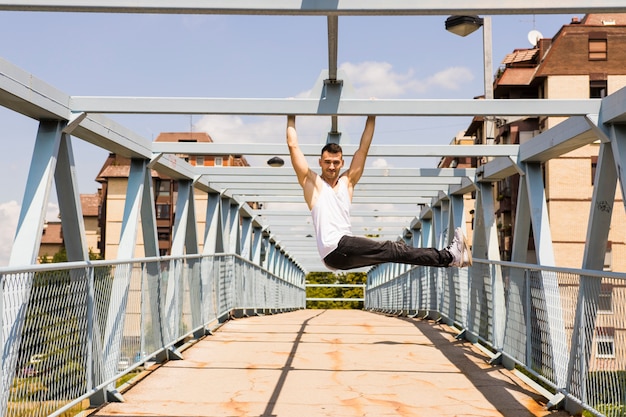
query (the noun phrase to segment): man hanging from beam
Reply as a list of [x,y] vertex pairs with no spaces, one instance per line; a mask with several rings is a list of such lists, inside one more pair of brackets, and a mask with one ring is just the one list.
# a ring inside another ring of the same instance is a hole
[[472,264],[472,259],[467,240],[461,228],[456,227],[453,241],[447,248],[440,250],[433,248],[415,248],[402,242],[380,241],[352,235],[351,220],[350,211],[354,189],[363,173],[368,152],[373,138],[375,126],[375,116],[368,116],[360,141],[359,147],[355,153],[348,169],[344,173],[340,172],[344,165],[342,147],[336,143],[328,143],[322,148],[319,163],[322,174],[317,174],[309,166],[304,155],[299,146],[295,123],[295,115],[288,115],[287,121],[286,137],[292,164],[299,183],[303,190],[304,198],[311,212],[319,253],[325,265],[332,270],[347,270],[390,262],[439,267],[464,267]]

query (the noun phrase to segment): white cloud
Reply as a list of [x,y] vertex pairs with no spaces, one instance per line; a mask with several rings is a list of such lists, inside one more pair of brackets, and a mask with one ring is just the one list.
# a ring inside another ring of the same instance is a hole
[[469,69],[462,67],[454,67],[443,70],[425,79],[416,79],[413,68],[403,73],[397,73],[389,62],[363,62],[358,64],[348,63],[343,63],[339,69],[344,72],[352,85],[356,96],[364,98],[369,97],[384,98],[399,97],[411,93],[422,93],[430,89],[438,89],[455,90],[473,79],[473,75]]
[[[10,202],[0,203],[0,229],[3,233],[0,233],[0,266],[4,266],[8,265],[9,260],[11,253],[13,242],[17,228],[21,207],[16,201],[8,201]],[[54,203],[49,203],[46,210],[46,220],[51,221],[58,221],[59,209],[58,205]]]
[[0,203],[0,230],[3,230],[0,234],[0,266],[4,266],[8,265],[10,255],[13,241],[19,217],[20,207],[16,201],[10,201],[5,203]]
[[464,67],[452,67],[439,72],[428,78],[427,83],[434,87],[440,87],[449,90],[455,90],[460,89],[462,85],[473,80],[473,76],[470,70]]
[[390,168],[392,167],[385,158],[378,158],[374,160],[373,159],[372,166],[375,168],[379,169],[386,168]]

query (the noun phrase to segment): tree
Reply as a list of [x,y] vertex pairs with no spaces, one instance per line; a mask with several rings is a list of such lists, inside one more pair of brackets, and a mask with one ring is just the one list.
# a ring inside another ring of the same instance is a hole
[[[336,298],[360,298],[364,297],[364,292],[362,288],[352,287],[309,287],[307,290],[307,298],[326,298],[330,300],[326,301],[309,301],[306,307],[316,309],[363,309],[363,301],[334,301],[329,299]],[[310,284],[364,284],[367,280],[367,276],[365,273],[357,272],[334,274],[330,272],[314,272],[307,274],[306,282]]]

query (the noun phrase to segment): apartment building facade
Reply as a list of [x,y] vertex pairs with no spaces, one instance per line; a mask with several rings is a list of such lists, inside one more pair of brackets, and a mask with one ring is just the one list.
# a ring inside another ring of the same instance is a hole
[[[99,249],[105,259],[113,259],[117,257],[123,217],[130,166],[130,160],[115,154],[110,154],[104,164],[96,179],[102,185],[102,206],[100,218],[101,241]],[[172,232],[175,221],[175,205],[177,200],[178,190],[176,181],[155,171],[152,171],[155,211],[159,250],[161,256],[170,254],[172,239]],[[250,166],[243,155],[227,155],[223,156],[207,155],[177,155],[195,166]],[[154,142],[212,142],[211,136],[204,132],[166,132],[158,135]],[[199,193],[195,197],[197,213],[205,213],[208,196]],[[141,234],[138,235],[135,256],[144,256],[143,241]],[[204,219],[202,215],[197,220],[197,231],[199,237],[204,233]]]
[[[516,49],[505,57],[496,73],[494,85],[494,99],[546,98],[550,99],[601,98],[626,86],[626,14],[589,14],[582,19],[574,18],[551,38],[539,39],[534,47]],[[598,142],[570,152],[543,165],[547,203],[556,264],[564,267],[581,268],[589,214],[599,149]],[[502,260],[510,260],[513,239],[519,182],[519,176],[515,175],[498,182],[495,188],[497,226]],[[527,117],[516,119],[491,119],[495,126],[493,140],[497,144],[522,144],[566,119],[558,117]],[[626,272],[626,216],[623,209],[623,198],[618,187],[604,265],[605,270]],[[466,136],[473,137],[476,144],[487,143],[483,117],[475,117],[466,131]],[[533,240],[529,239],[528,262],[535,262]],[[487,162],[477,159],[471,165],[478,166]]]
[[[534,47],[516,49],[505,57],[496,75],[494,85],[494,99],[513,99],[536,98],[555,99],[602,98],[626,86],[626,14],[590,14],[581,19],[574,18],[551,38],[539,39]],[[578,269],[582,267],[587,228],[594,184],[603,179],[595,177],[600,145],[598,141],[551,160],[543,165],[544,186],[556,265]],[[619,280],[602,279],[598,301],[591,360],[589,367],[590,371],[623,369],[626,359],[625,331],[614,324],[624,322],[624,313],[619,306],[626,298],[626,286]],[[465,133],[476,145],[492,141],[496,144],[522,144],[566,119],[557,117],[528,117],[513,119],[486,119],[475,116]],[[494,189],[495,205],[501,260],[510,260],[513,240],[520,175],[514,175],[496,183]],[[623,197],[617,186],[603,270],[621,272],[626,271],[626,218]],[[572,305],[578,292],[579,281],[561,277],[559,283],[563,306]],[[564,323],[574,323],[575,308],[563,310]],[[532,237],[528,249],[528,263],[536,263]],[[477,167],[488,161],[474,158],[470,166]],[[488,135],[486,122],[490,122],[495,126],[493,135]],[[566,325],[567,334],[571,337],[573,327]]]

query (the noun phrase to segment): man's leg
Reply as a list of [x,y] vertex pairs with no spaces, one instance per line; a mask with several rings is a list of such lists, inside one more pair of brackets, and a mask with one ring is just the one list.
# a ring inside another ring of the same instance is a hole
[[452,256],[449,251],[432,248],[417,248],[409,246],[402,242],[384,241],[377,241],[367,238],[351,236],[343,236],[339,243],[337,249],[324,258],[324,262],[331,267],[339,269],[350,269],[374,265],[389,262],[394,262],[415,265],[446,267],[452,262]]

